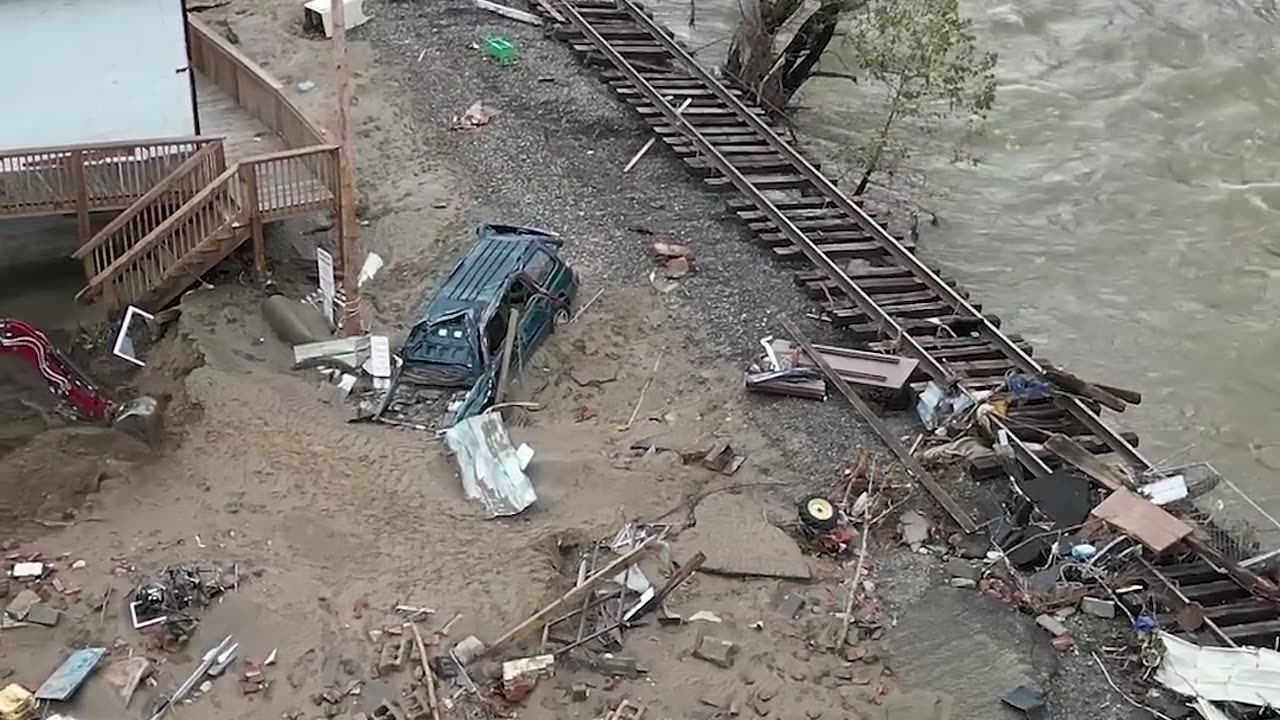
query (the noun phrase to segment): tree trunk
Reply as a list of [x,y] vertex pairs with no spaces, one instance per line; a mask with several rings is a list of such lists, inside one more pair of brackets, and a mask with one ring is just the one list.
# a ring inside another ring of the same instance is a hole
[[803,21],[784,49],[775,56],[773,46],[780,29],[802,8],[803,0],[758,0],[758,4],[752,5],[744,11],[744,17],[731,42],[725,67],[725,74],[734,79],[745,89],[753,91],[758,101],[771,111],[779,111],[785,108],[795,94],[812,75],[834,35],[840,13],[859,10],[866,0],[826,0]]
[[761,95],[767,106],[780,109],[786,107],[794,95],[808,79],[834,35],[842,3],[826,2],[807,17],[779,55],[773,66],[761,85]]

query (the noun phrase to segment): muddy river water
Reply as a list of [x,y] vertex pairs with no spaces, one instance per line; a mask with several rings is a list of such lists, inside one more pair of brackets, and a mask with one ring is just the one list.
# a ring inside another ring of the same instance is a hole
[[[1142,390],[1145,403],[1122,416],[1122,426],[1140,432],[1148,459],[1208,460],[1274,515],[1280,515],[1280,386],[1277,382],[1280,296],[1280,28],[1274,0],[1021,0],[1016,3],[961,0],[985,44],[1000,54],[998,102],[977,168],[929,161],[930,182],[947,193],[933,201],[943,224],[924,233],[922,253],[962,281],[1013,330],[1031,339],[1040,355],[1088,376]],[[842,80],[818,80],[808,88],[800,121],[814,137],[836,138],[866,115],[859,87]],[[727,35],[739,12],[736,1],[698,0],[696,28],[688,28],[688,0],[662,0],[654,6],[665,23],[697,47]],[[715,62],[715,43],[699,56]]]

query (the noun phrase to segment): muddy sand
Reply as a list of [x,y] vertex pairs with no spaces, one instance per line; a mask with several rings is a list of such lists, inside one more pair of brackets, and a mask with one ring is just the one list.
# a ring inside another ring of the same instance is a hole
[[[235,678],[221,678],[176,715],[195,719],[324,717],[314,699],[324,688],[366,681],[361,696],[343,701],[342,712],[364,711],[411,681],[408,671],[375,677],[379,649],[399,623],[396,604],[434,608],[424,628],[441,649],[472,633],[489,641],[565,592],[583,541],[611,536],[626,519],[663,517],[674,524],[670,555],[679,562],[700,550],[723,565],[766,557],[812,577],[807,581],[697,574],[667,602],[675,613],[712,612],[722,620],[666,627],[652,621],[627,633],[622,651],[648,671],[636,678],[609,680],[588,662],[567,660],[514,711],[531,720],[601,717],[622,699],[646,704],[651,718],[710,718],[737,706],[746,718],[1001,718],[1000,696],[1022,683],[1049,690],[1054,718],[1124,718],[1130,709],[1108,690],[1086,655],[1057,654],[1024,616],[971,590],[950,588],[936,558],[899,546],[890,517],[869,546],[879,628],[858,632],[858,652],[842,655],[821,649],[853,567],[803,552],[793,539],[796,499],[833,486],[859,447],[881,450],[841,403],[750,397],[742,391],[741,370],[779,311],[799,319],[807,306],[763,253],[743,241],[717,201],[659,151],[624,179],[617,171],[647,136],[642,126],[557,44],[539,33],[448,0],[437,3],[366,3],[373,20],[351,34],[362,244],[388,261],[365,295],[365,320],[374,331],[399,334],[480,221],[515,222],[550,227],[567,237],[566,253],[584,276],[583,300],[604,291],[578,321],[556,332],[521,377],[514,396],[544,406],[510,431],[537,451],[530,471],[539,502],[515,519],[490,520],[462,495],[454,468],[438,441],[423,433],[348,422],[315,375],[289,372],[290,350],[270,333],[258,309],[264,294],[228,273],[184,297],[182,315],[155,349],[153,367],[112,382],[165,396],[170,423],[158,449],[68,425],[27,434],[3,457],[8,551],[54,557],[64,593],[43,587],[47,603],[65,611],[57,627],[21,627],[0,633],[0,675],[34,689],[73,646],[102,645],[116,659],[141,654],[157,662],[156,687],[144,686],[126,710],[99,670],[63,710],[84,719],[138,717],[158,693],[181,683],[204,651],[230,633],[241,643],[241,658],[278,654],[265,690],[244,695]],[[205,15],[234,29],[243,50],[292,86],[307,79],[318,86],[295,97],[321,124],[328,124],[327,44],[302,35],[294,3],[234,1]],[[185,648],[166,653],[130,627],[123,599],[143,577],[182,561],[240,569],[239,587],[196,614],[199,623]],[[333,240],[323,218],[273,229],[270,251],[280,288],[304,288],[309,245]],[[650,287],[647,247],[656,238],[693,245],[700,270],[664,295]],[[632,443],[645,440],[685,450],[729,439],[749,460],[729,479],[669,454],[636,455]],[[522,62],[509,70],[490,66],[470,44],[493,30],[516,40]],[[701,633],[731,640],[740,649],[730,669],[691,656]],[[449,130],[451,118],[478,99],[499,111],[489,125],[467,132]],[[932,517],[940,546],[949,531],[925,493],[904,487],[905,504]],[[651,376],[635,426],[624,427]],[[570,692],[578,682],[590,686],[585,701]],[[788,596],[808,600],[794,615]],[[511,651],[536,651],[537,637]],[[457,615],[447,637],[435,634]]]

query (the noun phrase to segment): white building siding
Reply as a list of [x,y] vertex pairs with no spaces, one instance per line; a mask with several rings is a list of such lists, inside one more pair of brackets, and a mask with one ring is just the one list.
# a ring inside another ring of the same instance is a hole
[[0,149],[194,135],[196,129],[181,0],[0,0]]

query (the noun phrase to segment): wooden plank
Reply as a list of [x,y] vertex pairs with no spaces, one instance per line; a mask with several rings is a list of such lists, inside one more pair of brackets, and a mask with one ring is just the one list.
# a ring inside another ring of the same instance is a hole
[[914,457],[898,438],[897,434],[891,430],[877,417],[866,403],[852,388],[827,362],[791,321],[782,316],[780,322],[785,330],[822,371],[827,378],[862,418],[866,421],[904,465],[909,473],[919,482],[948,513],[966,533],[976,532],[978,528],[975,522],[959,505],[955,500]]
[[521,635],[535,627],[541,627],[549,619],[559,614],[561,609],[615,576],[633,563],[638,556],[659,538],[665,537],[665,533],[658,533],[647,538],[630,551],[619,557],[563,595],[493,641],[483,653],[491,657],[497,651]]
[[[811,181],[806,177],[797,173],[775,174],[748,174],[744,173],[744,177],[751,185],[760,190],[783,189],[795,189],[811,186]],[[731,190],[736,188],[728,177],[714,177],[703,180],[707,185],[720,190]]]
[[1192,530],[1190,526],[1144,498],[1125,488],[1115,490],[1101,503],[1091,511],[1091,515],[1106,521],[1115,527],[1129,534],[1156,553],[1162,552],[1191,534]]
[[[820,245],[822,252],[833,259],[873,258],[885,255],[887,252],[883,245],[877,242],[849,242]],[[807,256],[795,245],[771,247],[772,251],[776,257],[782,260],[807,260]]]
[[1099,484],[1112,491],[1124,489],[1127,483],[1124,475],[1077,444],[1067,437],[1051,437],[1044,444],[1045,448],[1079,470]]

